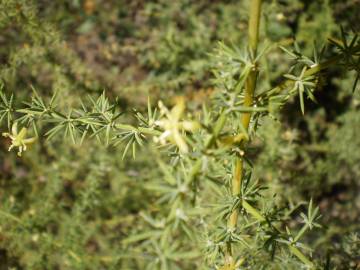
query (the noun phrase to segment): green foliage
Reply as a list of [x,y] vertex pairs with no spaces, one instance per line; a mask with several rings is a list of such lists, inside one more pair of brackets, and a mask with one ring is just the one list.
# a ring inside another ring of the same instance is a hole
[[[156,1],[54,1],[45,6],[42,2],[3,0],[0,12],[0,59],[1,63],[0,122],[3,133],[0,172],[0,269],[222,269],[357,269],[359,265],[359,227],[357,218],[360,212],[357,179],[360,175],[359,140],[356,127],[360,125],[359,104],[360,42],[355,31],[337,29],[331,1],[271,1],[263,3],[259,50],[245,45],[254,41],[245,37],[250,1]],[[150,102],[149,91],[152,100],[163,99],[156,106]],[[312,39],[327,46],[313,45]],[[130,113],[128,107],[141,108]],[[295,34],[297,43],[289,38]]]

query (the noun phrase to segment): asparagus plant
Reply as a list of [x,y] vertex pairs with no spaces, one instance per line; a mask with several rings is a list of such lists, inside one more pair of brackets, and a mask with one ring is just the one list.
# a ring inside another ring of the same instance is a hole
[[[142,232],[136,231],[123,240],[124,247],[130,249],[129,254],[136,250],[144,254],[151,254],[157,259],[147,265],[148,269],[180,269],[180,261],[195,260],[198,267],[226,270],[245,269],[260,269],[268,264],[264,254],[269,253],[269,260],[286,267],[290,265],[307,269],[315,269],[319,267],[317,262],[312,259],[312,250],[302,241],[306,232],[321,226],[318,222],[320,215],[310,197],[307,213],[300,213],[301,228],[289,225],[289,219],[295,219],[293,213],[297,207],[282,209],[275,204],[272,194],[264,194],[265,185],[253,176],[253,158],[251,146],[264,119],[268,117],[276,118],[280,109],[292,97],[299,96],[301,112],[305,113],[305,98],[315,99],[313,93],[326,68],[342,65],[357,73],[356,85],[360,72],[360,45],[357,35],[350,36],[342,30],[341,40],[330,38],[330,48],[336,47],[338,51],[314,48],[314,55],[310,57],[302,54],[298,45],[294,43],[294,49],[281,48],[293,62],[288,74],[284,74],[281,84],[270,89],[259,89],[257,82],[262,75],[262,61],[272,48],[259,42],[262,0],[254,0],[250,3],[248,30],[248,45],[241,48],[233,47],[220,43],[214,55],[215,62],[213,71],[216,90],[211,99],[198,111],[186,113],[186,100],[179,96],[171,109],[160,101],[155,109],[149,99],[147,113],[134,112],[136,124],[124,123],[118,102],[110,102],[105,92],[95,100],[92,96],[81,102],[81,106],[63,111],[56,106],[59,98],[56,92],[49,101],[33,90],[32,100],[19,104],[3,85],[0,94],[0,121],[6,121],[9,131],[2,134],[11,139],[9,150],[17,147],[19,155],[28,150],[28,145],[45,137],[49,140],[59,139],[60,135],[80,144],[92,137],[107,145],[124,145],[123,159],[130,150],[135,159],[137,149],[149,141],[159,147],[158,164],[164,178],[146,184],[146,188],[159,195],[158,204],[166,205],[168,211],[155,216],[142,212],[138,214],[150,224],[151,229]],[[190,247],[195,243],[203,246],[203,254],[192,252]],[[131,260],[131,256],[123,256],[122,260]],[[323,61],[325,53],[332,55]],[[31,138],[26,137],[28,133],[34,133]],[[172,241],[182,237],[180,242]]]

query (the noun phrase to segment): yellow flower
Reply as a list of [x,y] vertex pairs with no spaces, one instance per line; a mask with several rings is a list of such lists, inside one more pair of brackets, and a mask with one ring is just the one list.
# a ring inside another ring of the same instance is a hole
[[36,137],[28,138],[26,138],[27,130],[27,128],[22,128],[18,134],[17,123],[16,121],[12,126],[11,133],[2,133],[2,136],[11,138],[11,144],[8,150],[9,152],[13,147],[18,147],[18,156],[21,156],[22,152],[27,150],[27,145],[34,143],[36,141]]
[[176,105],[170,110],[164,106],[164,105],[160,100],[158,104],[162,118],[154,123],[165,130],[157,139],[161,143],[165,145],[167,141],[176,144],[179,148],[180,152],[184,153],[188,153],[188,146],[185,141],[182,135],[182,131],[193,131],[200,127],[196,121],[181,120],[185,110],[185,101],[183,97],[177,99]]

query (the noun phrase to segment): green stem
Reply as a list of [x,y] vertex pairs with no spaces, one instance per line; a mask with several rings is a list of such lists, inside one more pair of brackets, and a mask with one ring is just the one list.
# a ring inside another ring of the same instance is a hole
[[[259,211],[248,203],[247,201],[243,200],[242,205],[248,214],[255,218],[258,222],[262,222],[266,221],[266,220]],[[294,255],[301,261],[306,265],[310,267],[310,269],[314,269],[314,265],[313,264],[300,250],[293,245],[288,245],[289,251]],[[304,226],[303,228],[295,239],[295,243],[299,238],[303,233],[304,233],[308,226]],[[281,233],[280,229],[275,226],[273,228],[279,233]]]
[[301,261],[306,265],[312,269],[314,269],[314,266],[312,262],[308,259],[307,258],[300,250],[295,247],[291,245],[289,245],[289,249],[292,254],[294,255]]
[[17,217],[11,214],[4,211],[0,210],[0,215],[2,215],[14,221],[16,221],[16,222],[21,224],[22,223],[20,219]]
[[[254,57],[256,54],[258,41],[259,29],[261,6],[262,0],[253,0],[250,7],[249,30],[249,45]],[[258,71],[255,64],[246,81],[245,88],[244,106],[251,107],[253,102],[253,97],[255,90],[256,86],[256,82]],[[232,195],[236,196],[240,194],[243,170],[243,159],[239,156],[236,161],[235,170],[232,185],[233,186]],[[251,112],[247,112],[242,114],[241,121],[244,128],[247,132],[249,125],[251,116]],[[237,208],[231,215],[229,219],[228,226],[230,228],[235,228],[237,224],[238,210]]]
[[[304,75],[304,77],[306,77],[314,75],[336,64],[343,58],[343,54],[339,54],[335,56],[334,56],[326,61],[323,62],[313,66],[307,70],[306,71]],[[294,81],[290,80],[286,80],[277,86],[268,91],[264,92],[255,98],[261,98],[264,96],[269,96],[275,94],[281,93],[283,91],[287,89],[291,89],[294,85]],[[355,46],[351,52],[355,53],[360,51],[360,44],[359,46]]]
[[[251,51],[253,58],[256,56],[259,36],[259,30],[262,0],[252,0],[250,6],[249,14],[250,12],[248,32],[249,40],[249,47]],[[244,106],[248,107],[252,107],[258,72],[256,64],[254,62],[252,69],[249,74],[245,84]],[[237,197],[240,193],[241,189],[241,185],[243,173],[243,160],[240,156],[236,158],[234,174],[232,182],[232,195]],[[232,229],[236,228],[238,219],[239,209],[235,209],[229,218],[228,223],[228,228]],[[247,132],[249,125],[251,116],[251,112],[247,112],[242,114],[241,121],[244,128]],[[225,262],[233,261],[232,256],[231,244],[227,251]]]

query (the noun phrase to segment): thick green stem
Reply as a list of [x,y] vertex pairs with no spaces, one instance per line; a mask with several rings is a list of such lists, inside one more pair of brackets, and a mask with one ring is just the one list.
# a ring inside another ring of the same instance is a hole
[[261,13],[261,8],[262,0],[252,0],[250,5],[250,9],[249,26],[248,28],[249,46],[255,56],[257,50],[259,34],[259,29]]
[[[253,56],[257,55],[256,54],[258,42],[259,30],[261,7],[262,0],[253,0],[250,7],[249,30],[249,45]],[[252,106],[254,93],[256,86],[257,73],[258,73],[255,63],[246,81],[245,87],[244,106],[248,107]],[[236,161],[235,170],[233,179],[232,184],[232,195],[236,196],[240,194],[242,177],[243,173],[243,160],[240,156]],[[230,228],[235,228],[237,224],[238,210],[237,208],[231,215],[229,219],[228,226]],[[251,116],[251,112],[243,113],[241,119],[242,124],[246,131],[249,126]]]
[[[250,6],[250,12],[248,32],[249,40],[249,47],[251,51],[253,58],[255,58],[257,50],[259,34],[259,30],[262,0],[252,0]],[[255,62],[253,67],[249,74],[245,84],[244,106],[248,107],[252,106],[254,94],[255,90],[258,71]],[[243,160],[240,156],[236,160],[234,173],[232,183],[232,195],[237,197],[240,193],[241,189],[241,185],[243,173]],[[239,211],[240,210],[236,209],[231,214],[228,221],[228,228],[232,230],[232,229],[236,229]],[[241,119],[241,123],[247,132],[249,125],[251,116],[251,112],[243,113]],[[230,246],[227,251],[226,262],[233,262],[232,255],[232,251]]]
[[[256,58],[258,42],[262,0],[252,0],[250,8],[249,29],[249,46],[253,59]],[[254,99],[254,95],[258,73],[258,69],[256,63],[254,62],[245,84],[244,102],[243,106],[248,107],[252,107]],[[238,157],[235,162],[235,168],[233,173],[232,186],[232,196],[239,196],[241,192],[241,188],[244,166],[243,157]],[[249,203],[242,199],[242,205],[247,212],[260,222],[265,222],[266,220],[256,208],[252,207]],[[231,243],[228,242],[225,259],[225,265],[226,269],[235,269],[236,262],[234,261]],[[317,65],[306,71],[306,76],[310,76],[331,65],[339,59],[336,57],[322,64]],[[307,259],[305,255],[298,249],[294,246],[290,245],[289,248],[290,252],[300,259],[304,264],[308,265],[311,269],[314,267],[311,261]],[[239,210],[235,209],[231,214],[228,221],[228,229],[233,230],[236,228],[239,214]],[[241,119],[242,125],[246,131],[248,131],[251,118],[251,111],[242,114]],[[273,89],[275,91],[281,91],[283,86]],[[287,87],[288,81],[283,87]]]

